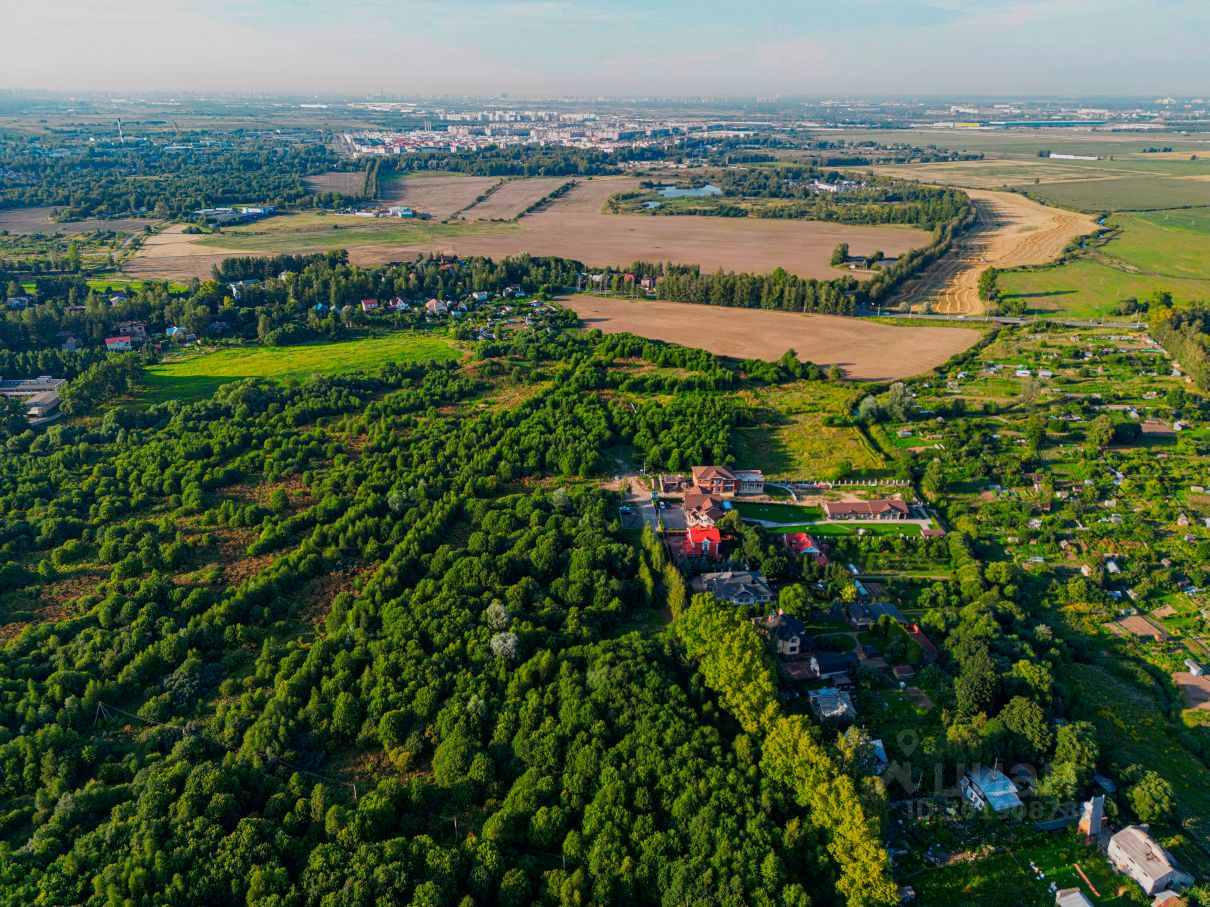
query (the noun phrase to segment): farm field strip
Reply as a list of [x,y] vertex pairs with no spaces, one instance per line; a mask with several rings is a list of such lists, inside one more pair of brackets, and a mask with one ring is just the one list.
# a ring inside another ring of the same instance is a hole
[[462,212],[461,219],[470,221],[481,220],[508,220],[518,217],[525,209],[568,181],[571,177],[552,177],[548,178],[517,179],[507,181],[485,199],[473,205]]
[[921,280],[903,294],[913,302],[932,301],[939,314],[980,314],[986,308],[978,292],[979,277],[990,267],[1003,269],[1042,264],[1054,260],[1074,237],[1093,233],[1098,227],[1090,216],[1047,207],[1017,194],[973,189],[967,191],[979,212],[976,225],[957,242],[954,250],[935,264]]
[[[208,237],[185,235],[175,226],[152,238],[124,270],[140,277],[208,277],[212,265],[229,255],[348,248],[351,260],[360,265],[377,265],[429,252],[498,258],[524,253],[562,257],[584,262],[591,267],[625,267],[638,260],[696,264],[708,273],[719,269],[764,274],[780,267],[799,276],[828,280],[842,274],[828,263],[835,246],[846,242],[856,256],[880,249],[892,258],[929,243],[928,232],[900,226],[855,226],[814,221],[694,216],[654,217],[605,214],[602,209],[609,196],[638,186],[638,181],[627,176],[586,179],[548,207],[514,224],[463,222],[451,224],[405,221],[337,218],[351,225],[333,230],[333,215],[301,214],[284,215]],[[433,175],[390,181],[407,186],[393,200],[435,214],[460,210],[497,181],[493,178]],[[504,185],[485,201],[503,192],[521,192]],[[869,274],[855,273],[856,279],[868,279]]]
[[0,229],[16,234],[74,234],[98,231],[111,231],[121,233],[136,233],[145,227],[157,223],[154,219],[129,217],[109,219],[94,218],[76,221],[54,222],[49,218],[55,207],[44,206],[40,207],[20,207],[0,209]]
[[449,173],[409,174],[380,178],[379,200],[382,205],[406,205],[418,212],[430,214],[434,220],[443,220],[475,203],[476,199],[501,181],[496,177],[483,177]]
[[174,399],[191,400],[212,394],[221,385],[246,378],[284,379],[368,369],[390,362],[457,359],[460,353],[444,339],[414,334],[391,334],[336,343],[318,343],[284,347],[264,347],[226,348],[215,352],[187,355],[147,367],[143,397],[145,403],[156,403]]
[[611,333],[628,333],[697,348],[729,357],[775,359],[793,348],[799,357],[824,367],[837,365],[852,380],[890,380],[923,373],[977,342],[981,333],[973,329],[894,326],[840,316],[800,314],[759,309],[743,309],[661,301],[578,296],[563,301],[578,315],[585,327]]

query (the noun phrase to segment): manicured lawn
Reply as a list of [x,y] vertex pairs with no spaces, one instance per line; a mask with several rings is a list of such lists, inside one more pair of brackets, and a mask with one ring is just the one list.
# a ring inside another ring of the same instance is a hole
[[160,363],[147,368],[143,401],[150,404],[173,400],[194,400],[210,395],[223,384],[249,377],[284,379],[373,368],[388,362],[456,359],[460,353],[443,339],[422,335],[399,333],[338,343],[307,344],[287,347],[231,347],[212,352],[192,354]]
[[749,518],[781,523],[791,523],[817,520],[822,518],[822,508],[815,506],[803,506],[786,504],[749,503],[745,502],[734,505],[743,518]]

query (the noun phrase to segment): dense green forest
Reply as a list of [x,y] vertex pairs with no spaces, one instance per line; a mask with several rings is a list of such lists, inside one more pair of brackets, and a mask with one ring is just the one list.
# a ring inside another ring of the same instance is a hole
[[622,193],[609,200],[608,209],[616,213],[637,213],[655,216],[693,215],[782,219],[804,219],[853,224],[906,224],[930,230],[963,217],[971,206],[968,196],[960,190],[932,187],[910,182],[842,172],[821,167],[788,166],[775,168],[729,167],[694,177],[692,185],[712,185],[721,191],[720,195],[677,199],[675,204],[665,203],[654,188],[662,184],[644,181],[646,189]]
[[222,139],[186,133],[171,145],[152,141],[62,146],[43,140],[6,139],[0,146],[0,207],[53,206],[62,220],[137,214],[159,217],[179,217],[201,208],[242,203],[281,206],[340,205],[344,200],[333,193],[309,193],[302,177],[357,165],[321,144],[285,144],[264,139],[225,133]]
[[[887,904],[893,891],[876,825],[851,778],[807,726],[778,717],[772,700],[759,720],[746,713],[731,685],[748,681],[697,664],[698,648],[626,630],[660,612],[672,591],[658,545],[636,546],[622,534],[608,496],[576,480],[595,475],[609,446],[632,442],[654,465],[722,459],[737,412],[727,398],[683,391],[670,406],[652,399],[636,407],[609,391],[624,375],[608,370],[616,355],[669,361],[660,344],[554,335],[490,347],[471,366],[417,364],[287,386],[241,381],[202,402],[110,411],[103,418],[9,438],[1,484],[0,591],[10,612],[39,588],[66,595],[86,575],[91,586],[57,622],[34,624],[6,645],[0,695],[1,884],[27,903],[304,904],[606,903]],[[686,640],[702,638],[696,627],[716,605],[704,600],[686,614]],[[492,402],[518,381],[533,394],[513,407]],[[719,371],[712,357],[673,355],[685,368]],[[753,666],[764,662],[760,640],[736,639]]]
[[[1116,605],[1095,576],[1035,566],[1002,539],[1042,513],[1039,543],[1054,547],[1070,520],[1094,527],[1087,545],[1165,538],[1133,514],[1117,525],[1096,516],[1106,496],[1171,494],[1177,470],[1205,463],[1201,436],[1181,440],[1164,463],[1112,445],[1139,441],[1136,423],[1098,411],[1109,399],[1200,422],[1206,405],[1177,386],[1149,404],[1132,383],[1104,400],[990,393],[983,364],[996,358],[1047,364],[1078,388],[1106,373],[1136,383],[1145,357],[1033,327],[996,332],[940,369],[949,381],[839,387],[790,353],[775,362],[738,362],[639,338],[582,332],[563,310],[515,330],[482,332],[488,312],[519,303],[496,298],[485,311],[434,323],[411,311],[364,317],[357,299],[546,292],[581,275],[579,264],[524,256],[499,262],[436,257],[364,270],[336,253],[227,260],[217,277],[176,290],[150,282],[115,304],[79,281],[43,278],[47,302],[3,318],[15,345],[0,354],[4,371],[64,374],[64,421],[36,430],[0,412],[0,614],[8,635],[0,656],[0,889],[33,904],[758,904],[889,905],[899,902],[895,876],[932,884],[916,853],[888,858],[917,827],[901,823],[920,782],[998,760],[1037,767],[1029,804],[1049,814],[1089,792],[1094,770],[1111,771],[1126,789],[1114,817],[1172,824],[1189,783],[1151,770],[1102,726],[1076,684],[1084,672],[1110,670],[1146,691],[1148,674],[1092,635]],[[854,696],[904,770],[880,780],[871,772],[869,735],[822,727],[789,692],[753,619],[762,613],[687,594],[687,577],[652,533],[623,527],[607,478],[621,469],[676,472],[700,463],[731,463],[758,419],[755,392],[813,394],[839,400],[823,424],[861,436],[947,520],[946,538],[835,536],[828,565],[790,557],[770,529],[724,517],[730,556],[776,583],[779,607],[823,623],[822,649],[859,639],[894,663],[917,664],[934,708],[907,725],[879,671],[858,667]],[[238,342],[354,337],[379,329],[437,332],[461,348],[461,361],[402,363],[298,381],[234,380],[198,402],[142,403],[137,390],[150,357],[62,351],[37,319],[73,316],[103,333],[115,311],[160,326],[196,311],[198,322],[220,316]],[[857,636],[829,614],[857,595],[848,562],[896,575],[894,590],[938,649],[935,661],[889,617]],[[1140,552],[1125,561],[1137,593],[1157,597],[1182,576],[1205,583],[1204,544],[1162,541],[1169,565]],[[1034,490],[988,499],[955,489],[1022,486],[1052,456],[1087,483],[1041,512]],[[891,442],[896,429],[925,430],[925,408],[945,444],[914,457]],[[1204,765],[1205,733],[1169,723],[1182,767]],[[660,266],[635,266],[661,281],[691,278]],[[1102,465],[1108,455],[1126,477],[1120,491]],[[1186,858],[1199,846],[1195,829],[1181,838]],[[907,726],[921,745],[899,753]]]

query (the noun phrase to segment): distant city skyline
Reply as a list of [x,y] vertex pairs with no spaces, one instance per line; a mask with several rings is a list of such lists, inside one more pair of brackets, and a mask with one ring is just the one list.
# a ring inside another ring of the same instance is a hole
[[853,0],[845,4],[807,0],[770,0],[740,7],[721,0],[668,0],[654,9],[638,0],[365,0],[336,4],[307,0],[66,0],[43,4],[0,0],[0,26],[9,39],[0,58],[0,88],[133,92],[251,92],[338,95],[532,94],[594,96],[942,95],[991,96],[1204,96],[1210,93],[1210,69],[1203,52],[1210,34],[1210,7],[1202,0],[1088,0],[1080,5],[1050,0]]

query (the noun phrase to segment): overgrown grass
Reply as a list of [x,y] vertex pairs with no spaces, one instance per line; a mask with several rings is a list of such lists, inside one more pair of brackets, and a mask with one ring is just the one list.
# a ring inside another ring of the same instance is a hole
[[1207,766],[1173,736],[1171,723],[1164,715],[1160,701],[1141,685],[1142,680],[1129,684],[1103,667],[1073,663],[1065,666],[1060,679],[1071,691],[1073,717],[1090,719],[1097,725],[1105,757],[1115,771],[1135,763],[1156,771],[1171,784],[1176,794],[1178,814],[1185,827],[1186,844],[1176,847],[1177,857],[1203,875],[1210,866],[1210,836],[1206,823],[1210,810],[1210,787],[1207,783]]
[[1000,274],[999,283],[1004,300],[1024,299],[1031,313],[1061,312],[1070,317],[1091,319],[1112,316],[1119,303],[1130,298],[1143,299],[1160,290],[1170,291],[1178,300],[1191,301],[1210,297],[1210,281],[1201,281],[1128,272],[1097,261],[1078,259],[1059,266],[1028,271],[1011,271]]
[[239,252],[313,252],[358,246],[411,245],[446,238],[475,234],[509,232],[520,229],[517,225],[508,223],[467,223],[451,224],[422,221],[406,221],[313,213],[276,216],[244,226],[226,228],[222,233],[208,236],[198,241],[198,245]]
[[146,372],[142,401],[149,404],[173,400],[194,400],[207,396],[224,384],[250,377],[283,379],[367,369],[389,362],[457,359],[459,352],[442,338],[400,333],[336,343],[321,343],[284,347],[231,347],[212,352],[190,354],[149,367]]
[[819,382],[799,382],[794,384],[761,389],[753,393],[750,400],[757,412],[758,425],[739,429],[735,434],[737,461],[751,468],[760,468],[770,477],[793,479],[834,479],[850,473],[873,477],[885,475],[887,471],[882,457],[872,448],[855,427],[824,425],[825,418],[841,411],[852,391],[848,388]]

